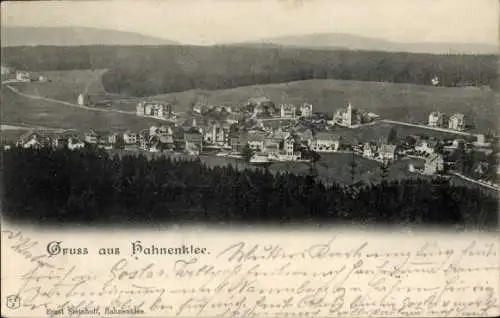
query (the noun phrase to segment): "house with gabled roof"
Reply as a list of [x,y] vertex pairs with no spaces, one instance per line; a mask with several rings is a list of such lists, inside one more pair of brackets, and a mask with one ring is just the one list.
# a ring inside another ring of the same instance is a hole
[[16,144],[18,147],[29,148],[41,148],[45,146],[46,141],[44,137],[39,132],[33,131],[29,131],[20,136]]
[[434,140],[421,140],[416,144],[415,149],[416,151],[421,152],[428,154],[433,154],[435,151],[437,144],[438,146],[438,141]]
[[465,115],[458,113],[451,115],[448,122],[448,128],[451,129],[459,131],[461,131],[465,130],[466,126],[466,120]]
[[365,142],[363,146],[363,156],[367,158],[375,158],[376,154],[377,156],[378,148],[375,142]]
[[126,130],[123,134],[123,140],[125,145],[133,145],[137,144],[139,137],[137,133],[130,130]]
[[380,160],[385,161],[392,161],[396,160],[396,153],[397,147],[396,145],[388,144],[382,144],[379,149],[378,151],[379,157]]
[[250,148],[256,151],[260,151],[264,148],[265,134],[259,133],[249,133],[247,137],[247,141]]
[[340,147],[340,142],[341,138],[338,135],[327,132],[318,132],[313,138],[310,145],[310,149],[319,152],[337,152]]
[[426,158],[424,168],[422,173],[430,175],[435,174],[441,172],[444,170],[444,163],[443,156],[439,154],[432,154]]
[[99,140],[99,136],[96,131],[95,132],[92,128],[89,132],[85,133],[84,139],[86,143],[93,144],[97,144]]
[[445,127],[447,122],[447,119],[445,114],[441,112],[436,111],[429,113],[428,124],[429,126],[434,127]]
[[195,155],[199,155],[203,148],[203,140],[202,136],[199,132],[195,131],[189,131],[184,133],[184,149],[190,154]]

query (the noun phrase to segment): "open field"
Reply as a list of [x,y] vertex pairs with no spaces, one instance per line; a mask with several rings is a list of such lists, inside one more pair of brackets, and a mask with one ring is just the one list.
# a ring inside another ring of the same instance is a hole
[[33,72],[34,75],[44,75],[51,81],[47,82],[37,82],[15,83],[9,84],[21,92],[26,94],[38,96],[72,103],[76,103],[80,93],[86,92],[90,94],[101,94],[114,101],[110,109],[126,109],[135,110],[136,98],[123,97],[123,96],[106,92],[102,84],[102,75],[108,70],[101,69],[99,70],[78,70],[56,71]]
[[225,103],[235,105],[244,103],[251,97],[266,96],[277,104],[311,102],[314,106],[314,111],[332,113],[336,110],[343,107],[350,101],[355,107],[379,114],[382,118],[410,122],[427,122],[429,113],[433,111],[441,111],[449,115],[458,112],[465,114],[476,126],[477,130],[483,130],[496,129],[500,110],[496,105],[495,93],[491,89],[467,88],[456,88],[436,87],[421,85],[337,80],[306,80],[281,84],[247,86],[230,89],[209,91],[205,90],[193,90],[156,96],[153,98],[170,101],[176,100],[178,104],[178,111],[185,111],[193,101],[201,100],[206,95],[209,104],[218,104]]
[[40,96],[44,97],[73,103],[77,102],[78,95],[86,90],[90,93],[104,92],[101,82],[101,77],[107,70],[71,70],[69,71],[56,71],[34,72],[33,75],[44,75],[51,81],[47,82],[31,82],[10,84],[22,92],[27,94]]
[[2,124],[29,126],[39,126],[59,128],[74,129],[85,131],[92,128],[96,129],[115,130],[120,131],[128,129],[138,130],[147,128],[151,125],[162,121],[150,118],[137,117],[134,115],[111,112],[90,110],[81,108],[63,105],[49,101],[38,99],[31,99],[17,94],[10,90],[3,87],[1,92],[2,118]]
[[392,128],[396,130],[398,138],[403,138],[410,135],[416,135],[432,137],[440,139],[446,139],[465,138],[464,136],[458,135],[452,133],[427,129],[423,128],[399,125],[383,122],[379,122],[369,126],[365,126],[353,129],[342,127],[337,127],[333,128],[332,133],[339,135],[345,144],[356,144],[370,141],[379,142],[387,142],[389,134]]

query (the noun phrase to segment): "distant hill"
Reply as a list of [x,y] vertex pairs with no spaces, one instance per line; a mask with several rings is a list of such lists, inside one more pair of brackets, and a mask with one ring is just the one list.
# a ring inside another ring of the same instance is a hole
[[337,49],[342,48],[352,50],[379,51],[398,52],[428,53],[435,54],[446,54],[450,53],[457,54],[498,54],[499,50],[497,46],[493,45],[477,43],[402,43],[373,38],[340,33],[317,33],[305,35],[288,36],[266,39],[251,42],[233,43],[228,45],[248,47],[255,47],[260,45],[267,46],[282,46],[321,49]]
[[176,45],[181,44],[177,42],[130,32],[84,27],[2,27],[1,34],[1,47],[14,46],[30,46],[43,45],[66,46],[99,45]]

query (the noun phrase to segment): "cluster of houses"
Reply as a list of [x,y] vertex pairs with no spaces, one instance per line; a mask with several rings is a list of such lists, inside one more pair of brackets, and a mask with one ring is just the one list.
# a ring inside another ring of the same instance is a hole
[[15,68],[7,66],[2,64],[1,67],[1,75],[10,75],[15,74],[15,77],[16,81],[21,82],[46,82],[49,80],[47,76],[41,74],[37,75],[33,73],[28,71],[16,70]]
[[71,131],[60,133],[45,131],[28,131],[19,137],[16,143],[16,146],[26,148],[40,148],[47,147],[60,148],[67,147],[71,150],[81,149],[86,146],[81,135],[79,132]]
[[205,102],[196,103],[193,107],[193,112],[200,115],[221,114],[226,115],[229,121],[238,122],[243,117],[263,119],[272,119],[274,118],[289,119],[310,118],[313,114],[313,108],[312,104],[304,103],[300,105],[288,104],[282,104],[278,106],[267,97],[260,97],[250,98],[244,106],[237,108],[225,105],[209,105]]
[[429,114],[428,122],[428,126],[435,127],[446,128],[459,131],[464,131],[467,127],[467,123],[465,115],[458,113],[454,114],[449,117],[445,114],[441,112],[435,111]]
[[176,116],[173,111],[173,106],[171,103],[160,101],[140,101],[136,106],[136,115],[143,117],[150,117],[165,120],[175,120]]
[[[24,71],[18,70],[16,71],[15,72],[15,77],[16,81],[21,82],[45,82],[49,81],[48,77],[44,75],[36,75],[31,72],[27,71]],[[2,75],[6,75],[14,73],[12,68],[5,67],[2,67]]]
[[353,107],[353,105],[349,102],[346,108],[339,109],[333,114],[333,118],[330,124],[333,125],[338,125],[344,127],[353,128],[372,123],[376,121],[379,117],[377,114],[364,112],[364,111]]
[[94,146],[98,148],[109,150],[116,149],[122,149],[132,151],[142,150],[150,152],[158,152],[166,150],[181,150],[193,155],[198,155],[202,149],[203,145],[201,135],[196,129],[190,130],[185,130],[169,126],[151,126],[150,128],[135,132],[128,130],[120,133],[107,131],[95,130],[92,129],[84,133],[73,131],[67,131],[62,133],[43,131],[31,131],[26,133],[19,137],[16,146],[26,148],[41,148],[45,147],[60,148],[66,147],[71,150],[81,149],[87,146]]
[[[56,147],[65,146],[71,149],[78,149],[90,145],[105,149],[122,149],[133,151],[161,152],[166,151],[184,152],[193,155],[214,151],[217,155],[241,157],[245,151],[252,150],[250,161],[255,163],[279,161],[306,161],[304,154],[310,150],[320,153],[350,152],[368,159],[388,163],[404,158],[419,159],[409,165],[409,171],[427,174],[435,174],[443,172],[448,158],[447,154],[473,145],[464,139],[448,140],[439,140],[416,136],[411,136],[403,142],[399,140],[396,145],[381,140],[377,142],[369,141],[353,144],[343,139],[342,132],[332,128],[331,125],[354,127],[374,122],[379,116],[355,109],[351,103],[334,114],[332,121],[328,122],[325,118],[313,113],[313,106],[307,102],[300,105],[283,104],[278,107],[267,97],[251,98],[243,107],[233,107],[225,105],[209,106],[202,104],[195,104],[189,117],[178,117],[174,114],[172,104],[166,102],[144,101],[137,104],[136,115],[166,120],[167,122],[137,131],[128,130],[117,132],[90,130],[85,133],[69,132],[54,134],[31,132],[20,137],[17,145],[23,147]],[[444,124],[443,114],[434,112],[429,117],[429,124],[438,127]],[[449,126],[457,128],[465,126],[463,116],[460,123],[456,123],[457,115],[449,118]],[[482,136],[473,146],[486,145]]]

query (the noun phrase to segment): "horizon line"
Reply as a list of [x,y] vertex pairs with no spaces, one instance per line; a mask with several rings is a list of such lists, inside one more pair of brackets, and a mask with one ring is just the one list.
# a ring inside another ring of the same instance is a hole
[[[135,31],[122,30],[118,29],[77,25],[55,26],[16,25],[6,25],[2,23],[0,25],[0,29],[17,28],[34,28],[57,29],[85,28],[90,29],[128,33],[139,35],[160,40],[175,42],[182,45],[203,46],[228,45],[247,44],[274,44],[271,42],[265,42],[274,40],[292,37],[323,35],[343,35],[387,42],[395,44],[459,44],[480,45],[496,47],[500,47],[500,43],[482,42],[442,41],[428,41],[424,40],[420,41],[403,41],[393,40],[386,38],[369,36],[357,33],[328,31],[322,31],[290,34],[271,37],[249,39],[242,41],[218,42],[206,43],[186,42],[170,38],[166,38],[161,36],[150,35]],[[294,45],[274,43],[275,45],[290,46],[296,46]]]

